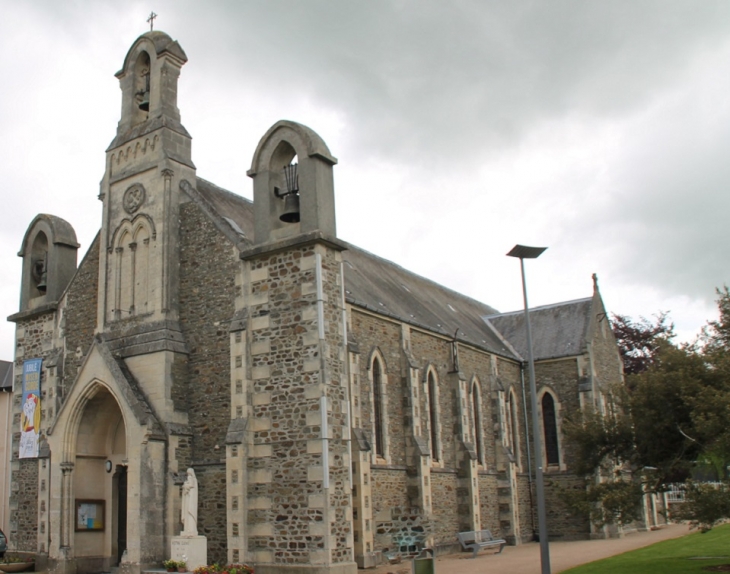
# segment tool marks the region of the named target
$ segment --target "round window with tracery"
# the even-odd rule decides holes
[[[125,191],[123,199],[123,205],[126,212],[132,214],[136,212],[144,202],[146,193],[142,184],[136,183],[131,186]]]

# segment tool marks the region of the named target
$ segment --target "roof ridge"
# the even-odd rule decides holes
[[[530,307],[529,310],[531,312],[551,309],[562,306],[573,305],[579,303],[583,303],[592,301],[594,297],[586,297],[583,298],[560,302],[534,307]],[[524,309],[484,316],[483,319],[490,319],[518,314],[524,314]]]

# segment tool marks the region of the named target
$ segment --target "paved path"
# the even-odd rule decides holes
[[[551,566],[551,572],[555,574],[569,568],[647,546],[663,540],[680,537],[689,533],[688,525],[674,524],[655,531],[633,533],[621,538],[605,540],[589,540],[566,542],[551,542],[549,546]],[[497,573],[520,574],[540,574],[540,552],[538,543],[530,543],[517,546],[507,546],[501,554],[491,554],[483,551],[473,560],[470,553],[441,556],[436,559],[436,574],[480,574]],[[411,574],[411,565],[409,561],[396,565],[382,566],[372,570],[359,570],[364,574]]]
[[[623,538],[604,540],[590,540],[566,542],[550,542],[551,573],[555,574],[576,566],[640,548],[665,540],[684,536],[690,532],[687,525],[673,524],[655,531],[634,533]],[[540,552],[538,543],[530,543],[517,546],[506,546],[501,554],[493,554],[483,551],[473,560],[471,552],[441,556],[436,559],[436,574],[488,574],[493,573],[522,574],[540,574]],[[375,569],[357,570],[363,574],[411,574],[412,570],[410,561],[406,561],[401,564],[381,566]],[[42,571],[34,574],[47,574]]]

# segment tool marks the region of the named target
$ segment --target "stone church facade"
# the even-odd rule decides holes
[[[116,136],[108,148],[100,195],[103,211],[100,231],[77,267],[77,241],[71,224],[55,216],[40,214],[31,223],[20,247],[23,269],[19,312],[8,318],[16,324],[9,536],[13,550],[31,553],[53,573],[106,571],[113,566],[136,573],[169,557],[171,538],[180,533],[180,488],[187,468],[194,468],[199,484],[198,532],[207,537],[209,562],[252,562],[258,573],[351,573],[376,564],[386,552],[414,553],[427,546],[442,551],[454,548],[458,531],[486,528],[516,544],[531,540],[535,532],[531,476],[536,460],[530,448],[523,314],[503,314],[338,239],[334,208],[333,155],[315,131],[294,122],[280,120],[261,138],[248,173],[253,181],[253,203],[197,176],[189,137],[177,107],[177,79],[187,57],[177,42],[158,30],[137,38],[117,75],[122,90],[122,112]],[[555,538],[582,538],[593,534],[586,518],[569,515],[560,501],[560,488],[580,487],[560,431],[564,416],[588,408],[602,409],[606,388],[622,380],[621,362],[595,280],[591,297],[532,310],[541,429],[546,447],[540,463],[546,469],[549,532]],[[40,445],[37,458],[19,458],[22,367],[28,359],[42,359]],[[84,503],[102,513],[98,528],[86,528],[78,513]]]

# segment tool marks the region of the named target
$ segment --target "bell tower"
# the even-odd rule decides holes
[[[231,483],[229,496],[242,499],[249,510],[244,547],[261,574],[355,574],[351,466],[351,453],[346,328],[342,252],[347,246],[336,238],[332,166],[337,163],[324,142],[312,129],[292,121],[280,121],[270,128],[258,145],[248,174],[254,182],[254,246],[240,255],[244,263],[243,313],[250,318],[247,339],[250,361],[250,430],[246,464],[247,488]]]
[[[101,256],[97,326],[98,332],[122,332],[132,325],[138,329],[177,319],[177,271],[179,184],[182,180],[195,181],[195,169],[191,157],[191,137],[181,123],[176,101],[179,72],[188,59],[179,44],[162,31],[151,31],[139,37],[128,52],[121,70],[117,73],[122,93],[122,108],[116,136],[107,150],[106,169],[101,185],[100,198],[104,204],[101,237]]]
[[[162,425],[185,426],[189,421],[185,403],[173,400],[187,385],[188,350],[179,322],[180,181],[196,182],[196,170],[191,158],[191,137],[181,123],[177,102],[178,78],[187,58],[179,44],[162,31],[151,31],[137,38],[126,55],[122,68],[117,74],[122,94],[121,114],[115,137],[106,151],[106,168],[100,187],[99,197],[103,204],[102,223],[99,239],[99,285],[96,328],[101,344],[132,378],[148,401],[151,410]],[[169,538],[179,527],[175,511],[178,493],[169,481],[163,490],[167,493],[161,505],[159,494],[153,508],[145,508],[138,519],[127,524],[127,561],[131,564],[146,564],[169,552]],[[130,462],[125,486],[130,493],[160,493],[166,477],[179,468],[175,454],[180,438],[146,430],[144,441],[129,446],[136,451],[137,463]],[[129,495],[128,512],[137,512],[143,496]]]

